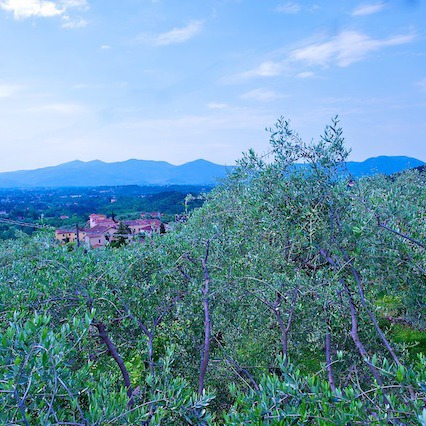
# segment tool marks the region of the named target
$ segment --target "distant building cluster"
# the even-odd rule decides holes
[[[126,220],[119,222],[107,217],[106,215],[98,214],[91,214],[86,227],[81,229],[77,228],[71,229],[57,229],[55,232],[55,238],[62,243],[73,242],[79,242],[89,247],[94,248],[103,247],[118,238],[125,228],[126,232],[125,237],[131,241],[139,237],[143,238],[147,236],[151,236],[153,232],[160,232],[162,222],[158,219],[148,219]]]

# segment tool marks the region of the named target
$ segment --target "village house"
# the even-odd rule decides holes
[[[97,226],[110,226],[114,227],[115,226],[119,224],[112,219],[106,217],[108,216],[101,214],[91,214],[89,217],[89,224],[90,228],[93,228]]]
[[[56,230],[55,231],[55,239],[63,243],[72,242],[78,241],[77,240],[77,233],[76,229],[58,229]]]
[[[97,225],[89,229],[82,230],[82,240],[88,246],[93,248],[104,247],[108,242],[112,241],[114,235],[117,231],[116,227],[110,226]]]
[[[161,221],[157,219],[140,219],[136,220],[131,220],[123,221],[123,224],[128,227],[132,235],[144,233],[149,235],[153,232],[158,232],[161,225]]]
[[[59,229],[55,231],[55,238],[62,243],[77,242],[83,243],[89,247],[94,248],[103,247],[114,241],[120,222],[101,214],[91,214],[86,227],[78,230],[78,238],[77,235],[77,229]],[[129,229],[128,239],[133,240],[138,236],[143,237],[152,235],[152,233],[160,231],[161,221],[157,219],[139,219],[135,220],[126,220],[121,223]]]

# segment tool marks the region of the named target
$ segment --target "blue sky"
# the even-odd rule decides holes
[[[250,148],[262,153],[268,149],[268,134],[265,130],[281,116],[290,119],[293,127],[307,140],[316,139],[332,116],[339,114],[348,146],[352,148],[351,160],[359,160],[378,155],[408,155],[426,161],[426,7],[422,0],[352,1],[202,0],[0,0],[0,171],[36,168],[76,160],[122,161],[131,158],[166,161],[177,164],[202,158],[221,164],[231,164]]]

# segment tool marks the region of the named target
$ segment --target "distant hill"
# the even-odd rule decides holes
[[[215,184],[217,180],[225,176],[233,168],[212,163],[202,159],[176,166],[166,162],[131,159],[123,162],[107,163],[97,160],[88,162],[74,161],[51,167],[47,167],[39,169],[0,173],[0,188],[29,187],[70,187],[103,186],[142,185],[204,185]],[[363,162],[348,162],[348,169],[356,177],[361,177],[378,173],[391,174],[410,168],[418,167],[426,163],[414,158],[406,157],[393,157],[381,156],[368,159]]]
[[[349,172],[355,177],[369,176],[377,173],[388,175],[403,171],[404,170],[421,166],[426,163],[414,158],[403,156],[380,156],[378,157],[370,158],[362,162],[348,162],[347,165]]]
[[[217,179],[224,177],[229,169],[225,166],[219,165],[201,159],[178,166],[166,162],[131,159],[123,162],[107,163],[97,160],[88,162],[74,161],[54,166],[31,170],[0,173],[0,187],[4,188],[15,187],[67,187],[137,185],[204,185],[217,183]]]

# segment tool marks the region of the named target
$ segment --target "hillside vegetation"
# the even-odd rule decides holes
[[[1,242],[0,271],[1,282],[0,303],[0,423],[11,425],[346,425],[426,425],[426,373],[424,353],[426,349],[426,266],[425,175],[413,170],[389,178],[380,175],[352,182],[344,167],[348,155],[337,119],[332,122],[318,142],[307,144],[281,119],[271,130],[270,154],[261,158],[252,151],[242,158],[234,172],[209,194],[203,206],[192,212],[189,221],[173,232],[152,239],[144,245],[84,252],[54,245],[49,234]],[[310,168],[293,167],[297,162],[309,162]]]
[[[175,214],[182,214],[202,205],[203,200],[201,194],[208,192],[212,187],[204,186],[184,185],[186,186],[153,186],[147,187],[133,186],[111,187],[56,188],[18,189],[0,189],[0,240],[4,239],[15,238],[17,229],[31,235],[34,229],[29,226],[22,226],[18,224],[24,222],[30,225],[52,226],[56,228],[73,228],[77,225],[82,226],[86,223],[90,214],[97,213],[109,216],[113,215],[119,220],[141,218],[141,212],[155,215],[160,212],[163,222],[175,221]],[[189,200],[188,194],[192,195]]]

